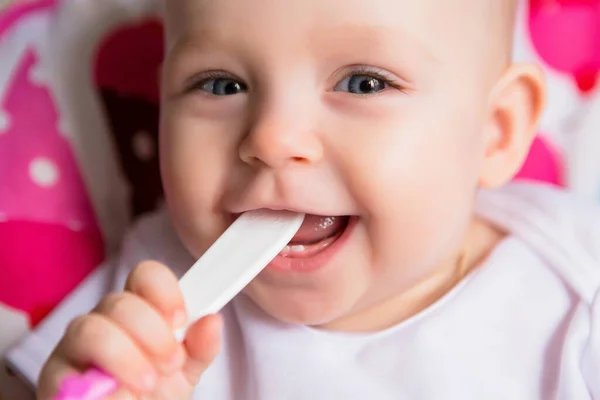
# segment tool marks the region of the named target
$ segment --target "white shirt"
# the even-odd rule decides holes
[[[418,315],[386,331],[374,334],[347,334],[318,331],[305,327],[285,324],[269,317],[244,296],[237,297],[222,312],[226,323],[223,351],[205,374],[195,392],[194,399],[240,400],[363,399],[559,400],[600,400],[600,208],[546,187],[526,184],[513,184],[499,191],[480,193],[477,213],[511,233],[509,237],[499,244],[485,263],[437,303]],[[128,273],[139,261],[150,258],[164,262],[181,275],[193,261],[176,238],[167,215],[163,211],[139,222],[126,240],[121,259],[97,271],[31,335],[9,354],[10,363],[32,382],[36,380],[41,366],[73,317],[91,309],[109,289],[121,288]]]

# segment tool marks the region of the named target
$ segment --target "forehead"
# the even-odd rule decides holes
[[[201,41],[214,44],[236,44],[241,47],[267,43],[275,48],[279,44],[281,48],[312,45],[337,45],[362,47],[366,43],[376,47],[379,42],[387,46],[392,43],[420,50],[425,56],[442,56],[459,51],[452,43],[460,43],[462,49],[478,47],[485,35],[482,31],[488,22],[490,1],[509,1],[505,0],[257,0],[167,0],[167,40],[170,46],[183,42],[196,42]]]

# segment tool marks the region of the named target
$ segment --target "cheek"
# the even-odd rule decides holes
[[[214,204],[215,198],[221,191],[225,179],[237,158],[237,141],[236,132],[240,130],[231,119],[217,118],[206,118],[201,115],[196,115],[188,110],[184,106],[178,107],[173,106],[163,112],[163,119],[161,123],[161,169],[165,183],[165,190],[169,196],[176,198],[184,203],[197,204],[205,207],[210,203]]]
[[[230,154],[235,154],[234,145],[226,139],[232,137],[229,128],[221,124],[207,122],[183,116],[165,114],[161,129],[161,170],[167,204],[179,233],[194,253],[203,252],[205,248],[204,242],[211,243],[226,226],[220,205],[226,183],[226,178],[230,173],[232,163]]]
[[[372,134],[346,149],[346,155],[354,151],[354,156],[348,156],[346,169],[354,172],[346,177],[351,186],[353,194],[361,205],[368,226],[370,243],[374,250],[375,263],[384,270],[388,267],[397,269],[400,264],[405,268],[415,267],[415,274],[422,273],[423,267],[430,266],[448,256],[459,243],[470,220],[470,214],[476,188],[478,164],[476,134],[472,124],[455,121],[440,114],[437,121],[415,112],[389,121],[379,121]],[[350,166],[353,160],[360,160],[356,165]],[[405,277],[411,278],[409,272]]]
[[[383,118],[376,122],[371,121],[353,121],[352,129],[340,129],[344,134],[344,138],[338,138],[338,143],[329,147],[336,149],[335,158],[353,193],[367,214],[380,210],[387,213],[403,206],[397,200],[417,198],[431,192],[426,198],[447,192],[464,192],[465,187],[472,187],[476,181],[481,161],[479,139],[473,124],[462,123],[440,115],[436,121],[425,115],[419,115],[410,111],[393,118]]]
[[[224,163],[221,152],[216,150],[222,145],[214,135],[203,132],[203,128],[187,121],[179,121],[166,127],[165,131],[161,138],[161,168],[166,191],[168,196],[183,204],[190,203],[197,203],[204,204],[210,199],[219,183],[219,171],[221,171]]]

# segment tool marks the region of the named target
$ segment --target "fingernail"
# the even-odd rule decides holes
[[[177,310],[173,315],[172,320],[172,324],[175,330],[176,329],[183,327],[187,321],[187,317],[186,312],[182,310]]]

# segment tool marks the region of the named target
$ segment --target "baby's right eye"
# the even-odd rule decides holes
[[[215,79],[211,78],[206,80],[201,83],[200,89],[211,94],[219,96],[226,96],[233,95],[247,91],[246,85],[242,83],[228,78],[219,78]]]
[[[219,96],[229,96],[238,94],[247,91],[247,86],[243,83],[235,79],[226,77],[211,77],[199,80],[190,87],[189,91],[200,90],[212,95]]]

